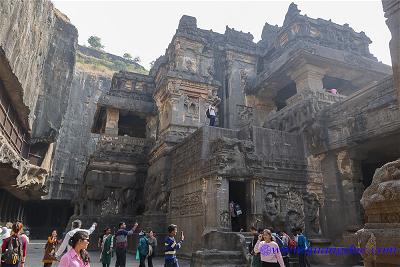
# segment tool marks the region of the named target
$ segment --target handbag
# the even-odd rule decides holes
[[[135,260],[136,259],[138,261],[140,261],[140,258],[139,249],[137,249],[136,254]]]

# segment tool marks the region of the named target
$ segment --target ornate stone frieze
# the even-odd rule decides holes
[[[31,164],[13,149],[6,138],[5,138],[0,131],[0,163],[6,164],[10,164],[10,167],[18,171],[18,174],[14,181],[9,181],[11,186],[15,186],[22,189],[28,190],[33,189],[32,195],[42,195],[46,194],[44,185],[49,172],[45,169]],[[3,177],[4,181],[8,177]]]
[[[200,215],[204,213],[204,207],[202,201],[202,193],[204,193],[200,190],[195,192],[189,193],[182,195],[176,196],[171,199],[170,208],[170,216],[174,217],[189,216],[193,216]]]

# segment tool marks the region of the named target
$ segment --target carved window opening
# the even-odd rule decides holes
[[[101,107],[99,111],[97,116],[96,117],[95,115],[96,119],[92,128],[92,133],[94,133],[103,134],[105,131],[107,117],[106,110],[104,107]]]
[[[322,81],[323,81],[323,86],[324,90],[329,91],[327,90],[335,89],[337,90],[337,94],[345,95],[349,95],[357,90],[357,89],[350,81],[335,77],[333,77],[325,75]]]
[[[372,179],[376,169],[381,167],[385,164],[389,162],[394,161],[400,158],[400,142],[397,137],[388,138],[381,140],[377,140],[366,145],[366,147],[359,153],[367,157],[361,161],[362,182],[365,188],[371,185]]]
[[[122,111],[121,110],[119,114],[118,129],[118,135],[121,136],[127,136],[141,138],[145,138],[146,136],[146,122],[145,118],[142,118],[139,116],[130,112]]]
[[[275,104],[277,108],[277,110],[280,110],[287,106],[286,100],[295,95],[297,91],[295,82],[292,81],[286,86],[278,91],[276,96],[274,99]]]
[[[28,146],[25,141],[26,132],[21,125],[20,119],[5,89],[4,83],[0,79],[0,130],[3,135],[7,138],[11,146],[26,159],[28,151]]]
[[[237,232],[239,232],[241,228],[246,229],[247,229],[246,220],[247,212],[247,207],[246,192],[248,187],[246,183],[241,181],[229,181],[229,204],[232,201],[240,206],[242,213],[241,215],[234,218],[231,217],[231,219],[232,231]]]
[[[48,143],[38,143],[30,145],[29,150],[29,154],[28,158],[31,164],[38,165],[36,166],[41,166],[47,151],[48,151],[49,145]]]

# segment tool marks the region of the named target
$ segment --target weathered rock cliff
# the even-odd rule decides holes
[[[89,157],[94,151],[97,140],[95,135],[91,133],[91,129],[98,99],[103,92],[110,89],[111,83],[111,76],[89,73],[84,70],[77,68],[74,75],[71,88],[71,93],[69,97],[69,103],[61,129],[57,138],[51,177],[48,180],[49,195],[46,197],[54,199],[72,199],[76,190],[82,183],[82,179]]]
[[[68,98],[71,80],[75,59],[75,52],[77,40],[77,30],[64,15],[55,9],[50,1],[23,1],[5,0],[0,2],[0,45],[16,78],[20,84],[11,97],[16,102],[21,102],[21,109],[17,108],[25,123],[29,121],[29,126],[33,131],[33,136],[38,137],[49,132],[51,128],[58,130],[67,105],[64,100]]]

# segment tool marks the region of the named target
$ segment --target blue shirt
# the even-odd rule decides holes
[[[176,242],[175,238],[173,237],[168,236],[165,240],[165,253],[165,259],[172,259],[176,258],[176,251],[181,248],[183,241]]]

